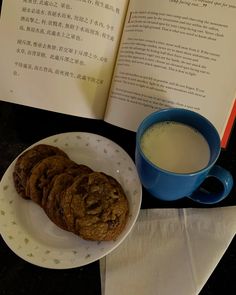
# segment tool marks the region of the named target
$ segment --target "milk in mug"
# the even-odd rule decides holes
[[[192,173],[200,170],[206,167],[210,159],[210,148],[204,136],[194,128],[182,123],[171,121],[163,121],[165,122],[156,123],[149,127],[144,133],[141,138],[141,142],[140,143],[142,151],[148,160],[160,168],[175,173]]]

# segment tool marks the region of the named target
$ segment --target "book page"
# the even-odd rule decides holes
[[[4,0],[1,13],[0,30],[1,41],[0,56],[0,99],[6,101],[79,116],[94,118],[99,118],[103,117],[111,79],[125,15],[128,1],[110,0],[99,1],[93,0],[59,0],[55,1],[35,0]]]
[[[209,119],[215,126],[222,137],[230,111],[234,101],[236,86],[236,61],[235,57],[236,49],[236,6],[235,1],[181,0],[173,0],[163,1],[157,0],[131,1],[129,6],[110,94],[106,115],[106,120],[111,123],[135,131],[138,125],[145,116],[154,111],[162,108],[175,107],[186,108],[200,113]]]

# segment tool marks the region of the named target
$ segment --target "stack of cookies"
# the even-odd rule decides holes
[[[58,226],[63,229],[74,233],[87,240],[106,241],[115,240],[124,228],[127,220],[129,209],[128,202],[124,192],[120,184],[112,177],[101,172],[94,171],[86,165],[78,164],[71,160],[65,152],[58,148],[50,145],[39,144],[23,153],[17,160],[14,168],[13,177],[15,187],[20,196],[25,199],[30,199],[38,204],[42,207],[49,218]]]

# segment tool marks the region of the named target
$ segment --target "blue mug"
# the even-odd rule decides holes
[[[233,186],[233,179],[231,174],[223,168],[215,164],[220,154],[221,148],[219,135],[216,129],[206,118],[195,112],[189,110],[178,108],[171,108],[169,109],[165,109],[152,113],[143,120],[139,126],[136,135],[135,163],[142,184],[150,194],[159,199],[166,201],[173,201],[187,197],[197,202],[207,204],[214,204],[224,199],[230,192]],[[210,159],[206,167],[198,171],[189,173],[176,173],[165,170],[152,163],[145,155],[141,149],[140,142],[143,134],[149,127],[156,123],[166,121],[172,121],[181,123],[197,129],[204,137],[208,143],[210,150]],[[209,192],[200,185],[209,177],[216,177],[222,184],[223,189],[218,192]]]

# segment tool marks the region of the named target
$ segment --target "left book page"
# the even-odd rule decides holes
[[[107,1],[85,0],[65,0],[61,1],[29,0],[3,0],[0,23],[0,38],[1,42],[0,53],[0,100],[73,115],[98,119],[103,118],[112,75],[128,1],[112,0]]]

